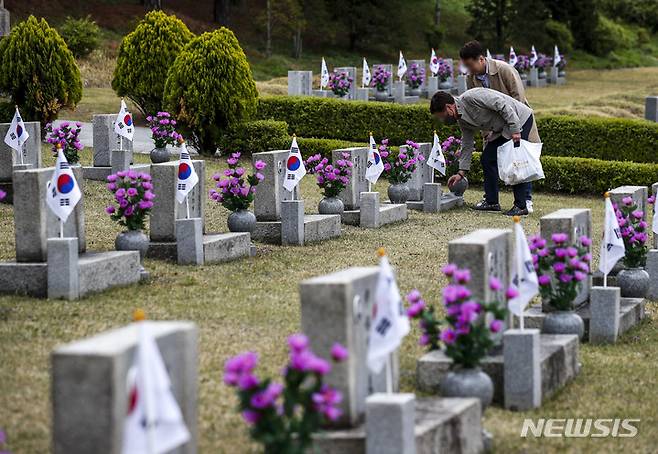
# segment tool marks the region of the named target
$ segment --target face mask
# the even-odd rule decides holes
[[[444,124],[449,125],[454,125],[456,122],[457,121],[455,117],[451,116],[445,117]]]

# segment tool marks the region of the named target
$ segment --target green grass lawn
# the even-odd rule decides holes
[[[341,238],[300,248],[258,245],[258,256],[226,264],[182,268],[172,263],[147,260],[145,264],[152,276],[150,283],[108,291],[76,302],[48,301],[15,296],[0,296],[0,426],[6,430],[9,442],[7,448],[15,453],[41,453],[49,451],[51,434],[49,354],[55,346],[129,323],[133,309],[141,306],[153,320],[192,320],[200,329],[199,362],[199,429],[200,453],[257,453],[257,447],[249,442],[246,427],[235,410],[236,400],[232,390],[222,384],[223,361],[240,351],[251,350],[258,352],[262,360],[259,370],[262,375],[276,375],[286,360],[285,338],[300,329],[298,285],[301,280],[353,266],[376,265],[376,248],[385,246],[397,271],[400,289],[404,293],[418,287],[428,301],[438,305],[441,287],[446,283],[438,271],[447,260],[447,242],[478,228],[511,228],[511,220],[501,215],[476,213],[465,208],[440,214],[410,212],[409,221],[370,231],[344,225]],[[496,452],[656,452],[658,433],[655,429],[658,398],[656,304],[648,306],[649,317],[643,324],[624,335],[617,345],[605,347],[584,345],[581,349],[582,370],[577,379],[536,412],[514,413],[493,408],[487,411],[483,425],[494,434]],[[520,439],[521,422],[525,417],[640,418],[639,435],[634,439]],[[84,195],[88,248],[92,250],[111,250],[119,229],[102,210],[111,198],[102,183],[85,181]],[[602,200],[550,194],[535,194],[536,213],[523,221],[527,234],[538,232],[539,217],[563,207],[591,208],[593,212],[596,251],[602,226]],[[404,391],[414,391],[415,360],[423,353],[417,342],[420,333],[416,327],[401,348],[401,372]],[[0,204],[0,260],[12,259],[14,252],[13,207]],[[208,202],[206,217],[208,231],[226,231],[227,210]],[[314,212],[321,194],[309,176],[302,183],[307,212]],[[210,187],[212,174],[222,168],[222,162],[207,161],[206,184]],[[481,197],[481,187],[467,191],[467,202],[472,203]],[[512,206],[511,193],[502,194],[503,207]],[[90,150],[83,151],[83,163],[91,162]],[[384,195],[387,184],[381,182],[376,188]],[[52,157],[47,153],[43,163],[52,164]],[[146,162],[146,156],[139,155],[135,161]]]

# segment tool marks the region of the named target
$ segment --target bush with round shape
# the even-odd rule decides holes
[[[11,31],[10,35],[0,40],[0,92],[8,94],[12,104],[18,105],[25,120],[37,120],[44,124],[55,120],[61,108],[74,108],[82,97],[82,85],[80,71],[71,52],[58,32],[43,19],[37,20],[33,15],[26,20],[17,24]]]
[[[184,136],[193,143],[202,154],[213,155],[221,142],[221,135],[242,121],[248,119],[255,113],[257,102],[257,91],[248,61],[233,32],[224,27],[213,32],[204,34],[192,40],[178,57],[170,71],[165,87],[165,106],[178,120],[179,127]]]
[[[117,62],[112,81],[112,87],[118,95],[127,97],[133,101],[144,115],[151,115],[163,110],[163,101],[164,87],[169,69],[184,47],[194,36],[183,22],[174,16],[168,15],[161,11],[153,11],[148,13],[132,32],[125,36],[119,48]]]
[[[87,56],[99,46],[101,34],[100,27],[92,20],[90,16],[85,17],[87,18],[76,19],[68,17],[59,28],[59,31],[70,50],[76,58],[82,58]]]

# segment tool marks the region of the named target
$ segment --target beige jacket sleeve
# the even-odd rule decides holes
[[[501,65],[499,68],[499,73],[501,74],[501,78],[509,96],[527,105],[527,100],[525,94],[525,88],[519,74],[513,67]]]

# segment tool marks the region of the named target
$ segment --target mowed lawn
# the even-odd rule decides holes
[[[635,118],[644,118],[644,102],[646,96],[658,94],[658,67],[609,70],[576,70],[567,72],[567,84],[559,87],[550,86],[545,88],[527,88],[527,94],[530,103],[538,115],[559,114]],[[119,99],[108,84],[107,88],[84,88],[83,98],[74,111],[64,111],[59,115],[63,118],[89,121],[94,113],[108,113],[118,111]],[[287,91],[287,77],[281,77],[270,80],[257,82],[257,87],[261,96],[270,95],[285,95]],[[129,107],[137,116],[137,122],[143,122],[133,104],[129,103]],[[423,104],[429,100],[422,100]]]
[[[132,310],[141,306],[152,320],[192,320],[199,326],[199,429],[200,453],[258,452],[258,447],[249,442],[246,427],[235,410],[236,400],[232,390],[222,384],[222,365],[228,357],[248,349],[260,353],[259,374],[277,375],[286,359],[286,337],[300,329],[298,286],[301,280],[353,266],[371,266],[377,264],[376,249],[384,245],[398,274],[400,290],[405,293],[417,287],[432,304],[439,304],[440,291],[445,282],[438,269],[447,261],[447,242],[478,228],[509,228],[513,222],[502,215],[476,213],[465,208],[440,214],[410,212],[409,221],[375,230],[344,227],[341,238],[300,248],[258,245],[258,257],[217,265],[186,267],[147,259],[146,264],[152,275],[150,283],[108,291],[76,302],[50,301],[14,296],[0,296],[0,427],[7,431],[9,449],[16,454],[49,452],[51,434],[50,371],[49,353],[58,345],[130,323]],[[584,345],[581,349],[582,372],[577,379],[536,412],[515,413],[493,408],[488,410],[483,425],[494,434],[496,452],[654,452],[658,443],[656,412],[658,405],[658,375],[655,370],[658,347],[656,304],[648,305],[648,319],[623,337],[617,345],[604,347]],[[640,418],[639,435],[634,439],[521,439],[519,435],[524,417],[567,418]],[[90,250],[111,250],[119,229],[102,210],[110,198],[102,183],[85,181],[84,194],[88,246]],[[594,198],[536,194],[537,212],[523,221],[528,234],[537,232],[540,217],[562,207],[580,207],[593,209],[596,251],[602,224],[602,201]],[[414,391],[415,362],[423,352],[417,344],[419,332],[416,327],[402,344],[401,365],[404,391]],[[12,259],[14,251],[13,207],[0,204],[0,260]],[[225,231],[227,211],[209,201],[205,215],[209,231]],[[307,212],[314,212],[321,195],[310,176],[302,181]],[[211,174],[223,168],[219,160],[208,161],[207,188],[211,183]],[[481,197],[481,187],[467,191],[467,202],[472,203]],[[503,206],[512,206],[511,193],[502,196]],[[83,151],[83,162],[90,162],[90,150]],[[48,152],[44,158],[45,165],[54,162]],[[386,183],[376,185],[384,195]],[[146,162],[146,156],[137,156],[136,160]]]

